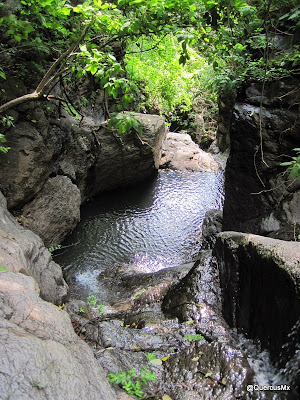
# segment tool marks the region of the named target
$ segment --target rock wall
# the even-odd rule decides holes
[[[218,234],[214,252],[218,261],[223,302],[223,316],[231,327],[236,327],[239,331],[244,332],[252,338],[258,338],[264,347],[269,349],[274,362],[285,363],[294,356],[297,343],[297,338],[290,336],[293,330],[299,322],[300,298],[300,242],[290,242],[263,237],[251,234],[245,234],[237,232],[224,232]],[[289,343],[289,352],[285,344]]]
[[[143,133],[141,137],[133,132],[120,136],[108,130],[95,115],[94,111],[79,121],[67,113],[61,106],[48,102],[35,102],[19,106],[18,110],[9,111],[14,120],[14,126],[4,131],[10,151],[6,154],[0,153],[0,189],[7,199],[9,210],[18,210],[21,222],[28,228],[40,235],[47,246],[59,244],[74,227],[79,220],[80,206],[86,199],[103,191],[136,183],[151,175],[158,167],[162,143],[166,130],[163,118],[155,115],[136,114],[142,124]],[[6,101],[28,92],[22,82],[17,80],[3,83],[3,90],[0,100]],[[5,92],[5,99],[1,98]]]
[[[262,84],[252,84],[244,89],[239,95],[234,107],[230,125],[230,139],[231,149],[225,173],[225,196],[223,230],[231,230],[254,233],[286,240],[295,240],[300,232],[300,181],[296,179],[291,179],[285,167],[280,166],[280,163],[291,160],[290,156],[295,156],[294,148],[299,147],[299,133],[300,129],[299,110],[299,81],[295,80],[282,81],[266,83],[263,91]]]
[[[37,285],[32,278],[24,275],[7,272],[0,272],[0,354],[0,397],[4,400],[58,399],[69,400],[80,399],[103,400],[112,400],[117,399],[111,389],[101,366],[97,363],[89,346],[85,343],[75,334],[68,314],[52,304],[45,302],[39,298]]]
[[[67,285],[64,280],[60,266],[53,262],[50,253],[45,248],[40,238],[32,232],[20,226],[8,211],[6,207],[6,200],[0,191],[0,265],[8,271],[32,276],[37,283],[39,288],[41,297],[45,300],[59,305],[64,303],[67,297],[68,289]]]

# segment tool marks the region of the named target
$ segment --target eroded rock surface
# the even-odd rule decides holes
[[[217,287],[218,280],[216,266],[211,270],[209,264],[210,258],[199,262],[193,267],[187,265],[150,274],[135,273],[131,271],[108,271],[98,277],[106,281],[118,300],[115,304],[106,305],[100,312],[97,308],[86,309],[83,302],[71,302],[67,308],[78,332],[85,336],[87,340],[93,343],[96,357],[107,373],[118,374],[134,369],[137,375],[150,371],[155,375],[156,381],[149,380],[149,386],[142,385],[142,389],[148,396],[161,398],[168,394],[173,400],[212,399],[234,399],[246,394],[246,385],[253,382],[253,373],[244,354],[228,343],[228,326],[220,315],[221,304]],[[162,301],[164,313],[160,310]],[[114,276],[114,282],[109,280]],[[80,309],[85,311],[80,313]]]
[[[60,266],[53,262],[50,254],[45,248],[43,243],[39,237],[32,232],[20,226],[8,211],[6,207],[6,200],[0,191],[0,265],[5,267],[9,272],[20,272],[24,274],[32,276],[38,284],[43,299],[57,304],[61,304],[66,300],[68,288],[64,280]]]
[[[73,184],[69,178],[65,176],[57,176],[48,180],[35,199],[24,207],[22,211],[23,218],[26,220],[26,227],[40,236],[47,247],[61,243],[72,229],[76,226],[80,219],[80,211],[81,199],[80,192],[77,186]]]
[[[214,252],[217,258],[220,271],[220,282],[222,290],[223,306],[223,315],[228,323],[239,330],[245,332],[252,338],[259,338],[263,346],[269,349],[272,358],[276,363],[280,360],[282,364],[286,363],[293,355],[298,342],[289,336],[300,316],[300,243],[283,241],[250,234],[244,234],[236,232],[223,232],[218,235]],[[282,348],[288,341],[292,350],[287,351]],[[279,357],[282,350],[284,357]]]
[[[209,154],[201,149],[197,144],[192,141],[190,135],[181,133],[169,132],[163,145],[162,155],[160,163],[162,168],[167,168],[179,170],[198,171],[217,171],[221,169],[221,165]]]
[[[166,129],[164,118],[156,115],[148,115],[135,113],[135,117],[141,121],[143,134],[139,135],[134,131],[127,134],[121,135],[113,134],[106,130],[99,131],[100,152],[93,172],[94,176],[93,189],[95,193],[120,187],[124,187],[135,183],[141,181],[152,174],[159,167],[159,163],[162,143],[165,137]]]
[[[107,381],[103,370],[97,363],[89,347],[75,334],[68,314],[57,307],[40,299],[38,295],[38,287],[32,278],[24,275],[5,272],[0,272],[0,379],[0,397],[4,400],[12,399],[17,400],[47,399],[68,400],[80,399],[103,400],[112,400],[116,398]]]
[[[296,240],[300,232],[300,186],[299,179],[290,177],[286,167],[280,166],[282,162],[290,161],[292,156],[297,156],[293,149],[299,147],[299,133],[300,129],[299,116],[299,80],[291,79],[267,83],[263,89],[262,84],[254,83],[247,87],[239,95],[238,100],[234,105],[230,128],[230,142],[231,148],[225,174],[224,230],[230,230],[253,233],[285,240]]]

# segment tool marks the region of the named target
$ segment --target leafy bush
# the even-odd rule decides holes
[[[130,370],[116,374],[108,374],[109,382],[119,385],[126,391],[130,394],[138,397],[143,398],[145,394],[143,390],[143,386],[148,386],[150,380],[152,381],[156,381],[156,375],[149,370],[145,367],[142,366],[141,373],[137,373],[135,369]]]
[[[179,63],[181,46],[176,36],[169,34],[162,39],[154,36],[150,39],[143,38],[129,44],[126,57],[126,70],[129,77],[138,85],[143,88],[143,92],[145,96],[138,105],[143,110],[154,109],[160,113],[165,114],[174,111],[177,106],[182,111],[191,110],[194,99],[203,88],[207,90],[213,79],[214,73],[213,69],[193,48],[189,48],[189,58],[184,65]]]

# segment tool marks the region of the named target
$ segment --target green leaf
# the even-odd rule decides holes
[[[91,74],[94,75],[95,75],[98,69],[98,66],[95,64],[93,64],[90,69]]]

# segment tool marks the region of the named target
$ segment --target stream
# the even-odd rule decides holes
[[[199,256],[201,244],[201,228],[206,212],[211,209],[222,209],[224,198],[223,185],[224,178],[222,172],[195,172],[160,170],[156,176],[134,187],[103,193],[82,207],[81,222],[63,244],[55,259],[63,267],[65,277],[70,287],[71,297],[85,301],[93,294],[111,315],[103,316],[104,322],[99,321],[96,329],[97,335],[101,332],[96,342],[102,343],[96,356],[106,371],[112,373],[118,364],[117,358],[122,354],[122,369],[130,368],[131,362],[139,364],[144,356],[142,351],[138,361],[134,359],[137,344],[139,340],[151,347],[151,351],[160,356],[165,354],[161,329],[166,333],[170,329],[176,332],[196,332],[191,325],[179,325],[175,320],[166,322],[155,305],[155,300],[145,308],[142,304],[136,315],[132,306],[146,290],[134,291],[132,276],[153,277],[155,272],[165,273],[170,267],[175,274],[180,269],[188,271]],[[269,359],[269,353],[261,348],[259,343],[250,340],[232,331],[231,336],[236,348],[240,349],[246,356],[255,374],[256,385],[269,385],[285,382],[285,374],[273,367]],[[127,324],[138,315],[143,319],[145,315],[151,316],[154,311],[158,314],[146,329],[137,329],[119,328],[124,322],[117,322],[116,318],[125,318]],[[132,299],[119,304],[124,306],[122,317],[112,312],[110,306],[121,298],[118,285],[129,283],[128,289]],[[259,399],[279,399],[280,395],[267,393],[256,393]],[[206,272],[202,271],[202,291],[205,299],[205,285],[206,273],[210,274],[210,266]],[[229,364],[231,356],[230,346],[223,354]],[[157,386],[151,389],[164,391],[167,383],[161,380],[161,387]],[[178,375],[183,376],[188,367],[183,362]],[[176,342],[177,333],[169,339],[169,346]],[[214,341],[207,349],[207,354],[213,351]],[[209,288],[207,295],[209,299],[214,291]],[[150,292],[158,281],[147,287]],[[115,349],[114,345],[121,348],[117,350],[104,350],[101,348]],[[183,355],[187,344],[181,343]],[[228,397],[220,391],[220,399]],[[125,280],[129,267],[129,281]],[[235,391],[234,387],[228,386],[228,390]],[[206,328],[202,323],[201,328],[204,332]],[[130,351],[124,354],[124,348]],[[171,371],[177,367],[171,365]],[[216,321],[215,330],[219,327]],[[108,343],[103,339],[107,336]],[[244,394],[245,399],[251,398]],[[127,271],[123,276],[121,271]],[[180,393],[175,398],[180,399]],[[177,293],[175,298],[181,294]]]
[[[64,269],[66,279],[71,288],[73,296],[85,300],[90,293],[101,295],[101,299],[105,302],[104,293],[106,289],[97,278],[102,271],[110,266],[129,264],[137,271],[144,272],[153,272],[169,267],[175,266],[194,261],[199,254],[200,246],[201,226],[206,212],[210,209],[222,209],[224,197],[223,190],[223,172],[195,172],[160,170],[155,177],[134,187],[103,193],[94,201],[82,207],[81,222],[74,231],[63,244],[63,248],[55,259]]]

